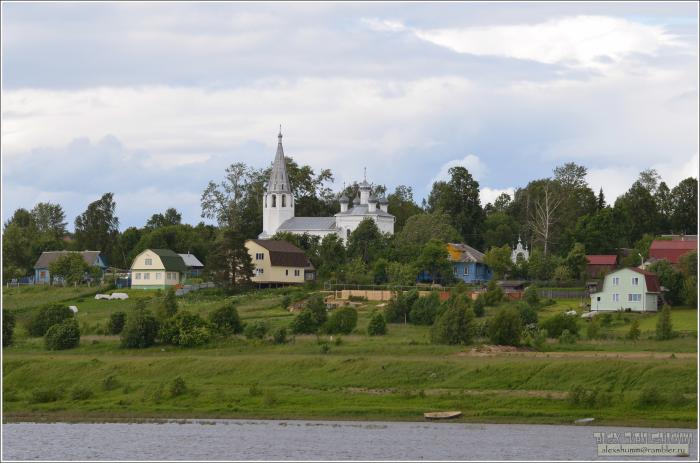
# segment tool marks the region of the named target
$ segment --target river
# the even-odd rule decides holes
[[[3,425],[3,460],[318,460],[587,460],[597,458],[596,433],[617,433],[636,432],[691,433],[690,458],[677,458],[686,461],[697,460],[697,430],[633,428],[590,426],[487,424],[412,422],[368,422],[233,420],[189,420],[158,423],[9,423]]]

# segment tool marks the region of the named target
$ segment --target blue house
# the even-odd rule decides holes
[[[447,243],[448,258],[452,263],[454,277],[467,283],[476,284],[487,282],[492,278],[492,273],[490,269],[484,262],[484,254],[468,245],[459,243]]]
[[[79,253],[88,265],[89,266],[97,266],[104,272],[107,268],[107,263],[105,258],[101,255],[99,251],[89,251],[46,251],[41,254],[34,266],[35,274],[34,280],[36,284],[46,284],[51,282],[51,277],[49,269],[49,265],[62,256],[72,253]]]

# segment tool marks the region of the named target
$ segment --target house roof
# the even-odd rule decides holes
[[[380,209],[375,208],[371,209],[369,208],[368,204],[358,204],[344,212],[340,212],[335,214],[335,216],[356,215],[360,215],[364,216],[369,215],[373,215],[389,217],[394,217],[393,215]],[[358,200],[355,201],[359,202]]]
[[[628,269],[643,275],[644,275],[646,283],[647,292],[656,292],[656,293],[660,292],[660,285],[659,281],[658,276],[654,273],[640,269],[636,267],[631,267]]]
[[[179,254],[183,261],[186,266],[191,268],[194,267],[202,267],[204,266],[202,262],[194,255],[189,253],[185,254]]]
[[[173,271],[184,272],[188,270],[181,256],[173,251],[168,249],[147,249],[157,255],[158,255],[166,271]]]
[[[291,187],[286,168],[286,162],[283,149],[281,127],[278,137],[278,144],[276,153],[267,186],[267,192],[291,193]]]
[[[461,243],[448,243],[448,250],[449,260],[453,262],[472,262],[483,263],[484,254],[468,245]]]
[[[292,217],[281,224],[277,231],[295,231],[318,230],[336,230],[336,222],[334,217]]]
[[[269,251],[271,264],[273,266],[297,267],[314,268],[306,255],[303,250],[284,240],[270,240],[254,239],[249,240],[261,246]]]
[[[692,251],[697,251],[698,247],[697,241],[685,240],[654,240],[651,245],[649,251],[649,256],[658,259],[665,259],[673,264],[677,264],[681,256]]]
[[[589,265],[615,265],[617,261],[617,255],[585,255]]]
[[[62,256],[76,252],[80,254],[88,265],[93,266],[100,255],[100,251],[44,251],[39,257],[34,266],[35,269],[39,269],[48,268],[50,264]]]

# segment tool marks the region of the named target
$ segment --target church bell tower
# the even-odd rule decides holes
[[[263,199],[263,231],[260,236],[262,238],[268,238],[274,235],[282,223],[289,219],[294,217],[294,200],[286,168],[286,164],[283,149],[281,127],[279,129],[277,149],[269,179]]]

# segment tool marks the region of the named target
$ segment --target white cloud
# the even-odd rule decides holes
[[[484,206],[489,203],[494,203],[495,199],[503,193],[507,193],[513,200],[515,188],[511,187],[500,189],[496,188],[482,187],[480,190],[480,199],[482,206]]]
[[[442,165],[438,173],[430,182],[429,187],[435,182],[449,180],[449,169],[453,167],[459,167],[457,166],[465,167],[477,181],[483,178],[483,177],[488,171],[488,167],[482,162],[478,156],[472,154],[468,154],[464,158],[451,160]]]
[[[363,18],[362,22],[366,25],[372,30],[380,32],[398,32],[403,31],[407,29],[400,21],[384,20],[375,18]]]

